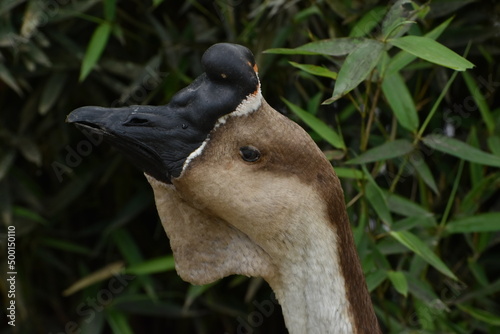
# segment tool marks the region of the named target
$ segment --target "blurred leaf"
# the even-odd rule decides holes
[[[457,157],[469,161],[488,166],[500,167],[500,157],[484,152],[456,139],[436,134],[432,134],[423,138],[422,141],[428,146],[434,149]]]
[[[373,272],[371,272],[366,275],[366,282],[368,289],[369,292],[371,292],[381,284],[387,277],[387,271],[382,269],[380,269]]]
[[[500,231],[500,212],[489,212],[491,213],[478,214],[471,216],[459,219],[449,222],[446,226],[446,232],[451,233],[464,233],[481,232],[485,232]]]
[[[106,20],[110,22],[114,20],[115,19],[116,9],[116,4],[117,0],[104,0],[104,16]]]
[[[409,161],[415,169],[417,173],[422,179],[427,186],[432,190],[433,190],[435,194],[439,194],[439,192],[433,175],[429,167],[425,161],[422,155],[418,152],[414,152],[410,157]]]
[[[403,79],[399,73],[395,73],[384,77],[382,84],[382,90],[393,112],[401,126],[410,131],[414,132],[418,129],[419,121],[414,101]]]
[[[123,313],[109,308],[107,309],[106,310],[106,318],[111,329],[112,329],[113,333],[126,334],[134,334],[133,330],[130,326],[127,320],[127,316]]]
[[[416,203],[400,195],[383,190],[384,195],[386,199],[387,204],[391,211],[407,217],[411,216],[428,217],[433,216],[431,212],[428,211]]]
[[[492,152],[494,154],[497,156],[500,156],[500,136],[496,135],[492,135],[487,138],[488,147]]]
[[[394,223],[392,227],[393,231],[409,230],[415,227],[422,227],[433,228],[437,226],[436,220],[434,216],[429,214],[425,214],[427,215],[409,216]]]
[[[378,24],[384,16],[387,10],[385,6],[376,6],[365,14],[362,18],[357,21],[355,25],[351,30],[348,36],[352,38],[355,37],[363,37],[369,34]]]
[[[358,46],[346,57],[345,61],[340,70],[334,87],[334,91],[332,97],[324,102],[326,104],[331,103],[348,93],[357,86],[369,76],[371,72],[375,67],[381,55],[384,48],[384,44],[375,40],[365,40]]]
[[[64,72],[56,72],[50,76],[47,82],[44,87],[41,97],[39,105],[39,110],[40,114],[45,115],[53,106],[60,96],[60,94],[66,82],[67,76]]]
[[[73,294],[89,286],[107,279],[112,277],[118,274],[123,268],[123,262],[119,261],[107,265],[104,267],[78,280],[69,287],[63,291],[63,295],[68,296]]]
[[[407,297],[408,289],[408,283],[405,276],[402,272],[396,271],[389,271],[388,270],[387,275],[392,284],[396,290],[397,291],[404,296]]]
[[[36,222],[40,224],[47,225],[49,224],[49,221],[43,217],[38,213],[28,208],[23,207],[19,206],[14,206],[13,209],[13,214],[18,218],[28,219],[32,221]],[[77,248],[67,249],[67,250],[81,253],[80,250],[84,250],[83,254],[87,254],[89,253],[87,249],[77,245],[72,244],[77,247]],[[45,239],[46,242],[49,239]],[[80,251],[76,249],[79,248]]]
[[[485,97],[481,93],[481,91],[478,86],[474,78],[467,72],[463,72],[462,75],[467,86],[469,91],[478,107],[481,114],[484,122],[490,134],[493,134],[495,127],[495,121],[487,102]]]
[[[152,274],[162,272],[170,271],[175,269],[175,263],[174,259],[172,255],[167,255],[169,256],[164,256],[144,261],[130,266],[126,268],[126,272],[131,274],[138,275]]]
[[[344,149],[346,148],[342,138],[331,128],[321,120],[304,110],[283,98],[282,99],[285,104],[286,104],[288,108],[317,133],[325,140],[333,146],[340,149]]]
[[[404,26],[415,22],[408,21],[410,14],[410,9],[413,9],[412,2],[411,0],[397,0],[391,7],[387,13],[382,23],[382,34],[385,39],[392,37],[398,37],[405,33],[409,28]]]
[[[357,169],[349,168],[335,167],[334,169],[337,175],[340,179],[346,178],[359,179],[364,179],[365,177],[363,172]]]
[[[337,79],[337,73],[330,70],[324,67],[320,66],[305,64],[301,64],[290,61],[288,62],[293,66],[313,75],[325,77],[333,79]]]
[[[421,240],[415,235],[408,231],[390,231],[389,234],[394,238],[413,252],[418,255],[422,258],[428,263],[436,269],[445,275],[455,280],[459,280],[458,279],[443,262],[436,254],[432,252],[430,248]]]
[[[188,288],[188,293],[187,293],[183,309],[185,311],[187,311],[195,300],[214,285],[218,282],[213,282],[213,283],[202,285],[190,285]]]
[[[483,310],[478,309],[468,305],[461,304],[457,304],[458,308],[472,316],[474,318],[478,320],[486,323],[493,326],[500,326],[500,316],[491,313]]]
[[[16,155],[15,150],[10,150],[2,154],[4,155],[0,157],[0,181],[4,179],[5,176],[9,171],[11,167],[12,166]]]
[[[16,81],[10,72],[5,66],[3,62],[0,62],[0,79],[4,82],[18,94],[18,95],[23,96],[22,90],[21,89]]]
[[[94,32],[88,45],[83,60],[80,73],[79,81],[83,81],[88,75],[97,63],[107,43],[111,30],[111,24],[108,22],[104,22],[99,25]]]
[[[441,44],[428,37],[416,36],[405,36],[387,41],[391,44],[418,57],[433,63],[459,71],[464,71],[475,66],[467,60]]]
[[[459,207],[459,212],[468,215],[472,215],[476,213],[479,209],[482,204],[490,199],[496,192],[500,187],[500,173],[497,172],[482,178],[477,184],[472,187],[462,200]]]
[[[356,157],[346,162],[346,164],[362,164],[391,159],[398,157],[403,156],[409,153],[413,150],[413,145],[408,140],[404,139],[396,139],[398,140],[390,141],[386,142],[379,146],[370,149]]]
[[[265,50],[264,53],[296,55],[320,55],[339,56],[343,56],[352,52],[358,47],[365,43],[375,42],[373,40],[358,38],[336,38],[334,39],[329,39],[321,40],[305,44],[299,47],[292,49],[278,48]]]
[[[387,225],[391,226],[393,221],[383,192],[373,179],[364,166],[362,166],[368,181],[365,187],[365,194],[366,198],[381,220]]]

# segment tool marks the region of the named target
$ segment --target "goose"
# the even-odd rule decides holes
[[[66,121],[80,128],[100,135],[132,160],[144,173],[153,190],[157,211],[172,248],[177,272],[182,279],[193,284],[207,284],[232,274],[264,278],[269,284],[281,305],[286,326],[290,334],[335,333],[381,333],[356,250],[346,210],[342,188],[331,164],[304,129],[271,107],[262,96],[258,70],[252,52],[244,46],[220,42],[207,49],[201,59],[205,71],[189,85],[175,94],[167,105],[159,106],[140,105],[116,108],[90,106],[80,107],[69,114]]]

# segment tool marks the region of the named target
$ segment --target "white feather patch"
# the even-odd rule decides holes
[[[257,91],[253,94],[249,94],[237,107],[234,111],[219,118],[214,126],[214,130],[220,126],[226,123],[227,119],[231,117],[237,117],[249,115],[259,109],[262,103],[262,97],[260,85],[260,81]],[[182,171],[179,177],[183,175],[184,172],[193,159],[201,155],[206,145],[210,139],[210,133],[202,144],[187,157],[183,165]]]

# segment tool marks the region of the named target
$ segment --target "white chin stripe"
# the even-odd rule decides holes
[[[260,82],[257,91],[253,94],[249,94],[237,107],[234,111],[219,118],[215,124],[214,129],[216,129],[220,126],[224,124],[231,117],[237,117],[249,115],[259,109],[262,103],[262,95],[261,93]],[[206,145],[210,139],[210,133],[203,143],[195,150],[188,156],[183,165],[182,171],[179,177],[181,177],[189,164],[190,164],[192,160],[201,155]]]

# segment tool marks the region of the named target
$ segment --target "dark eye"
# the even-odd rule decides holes
[[[261,155],[260,151],[256,148],[252,146],[245,146],[240,148],[240,154],[243,159],[244,160],[248,162],[254,162],[258,160],[261,156]]]

